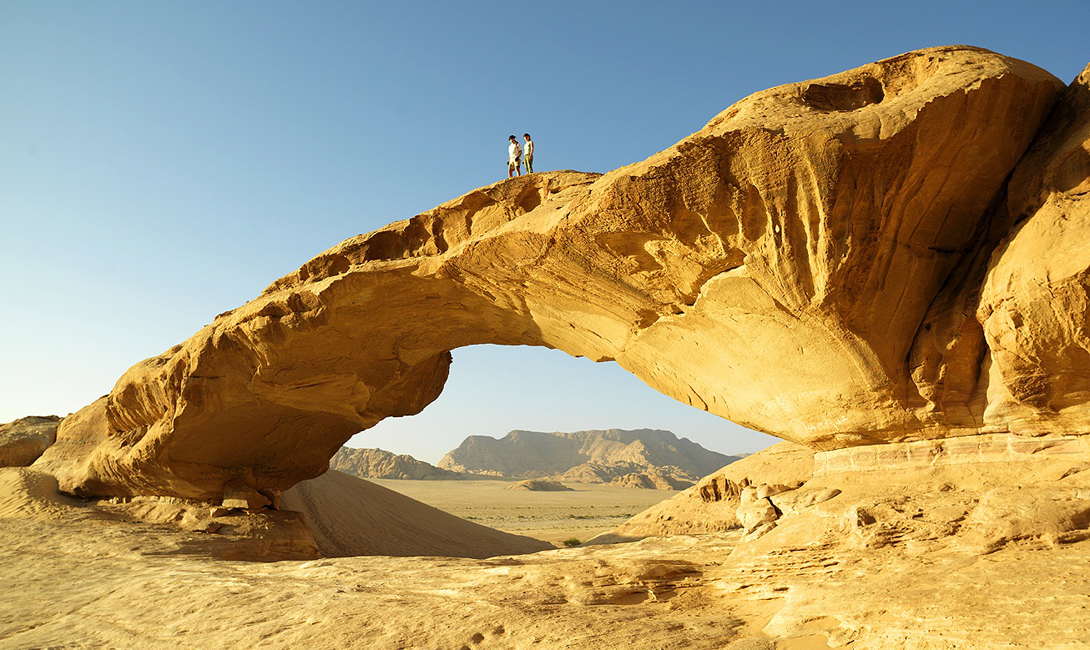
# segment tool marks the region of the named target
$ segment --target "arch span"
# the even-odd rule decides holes
[[[824,448],[939,435],[980,423],[951,420],[916,388],[908,358],[913,339],[929,307],[959,262],[973,250],[982,220],[1063,86],[1053,76],[1028,64],[973,48],[933,48],[889,59],[820,80],[774,88],[743,99],[671,149],[603,176],[569,171],[537,173],[481,188],[411,219],[347,240],[272,284],[258,299],[220,316],[186,342],[127,371],[108,396],[68,419],[47,459],[68,491],[86,494],[146,493],[211,498],[237,483],[272,493],[319,474],[342,442],[385,417],[416,414],[440,394],[454,348],[483,343],[544,346],[597,360],[613,359],[653,387],[683,402],[780,437]]]

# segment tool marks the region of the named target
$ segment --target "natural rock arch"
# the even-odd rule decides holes
[[[222,496],[225,484],[242,484],[271,494],[323,472],[331,455],[349,437],[386,417],[416,414],[441,392],[450,361],[449,350],[472,344],[541,345],[597,360],[613,359],[662,393],[761,431],[822,448],[977,432],[984,426],[985,398],[972,390],[979,383],[980,345],[973,363],[950,366],[952,346],[921,346],[917,330],[946,314],[934,305],[956,304],[995,243],[985,236],[1009,175],[1063,87],[1058,80],[1034,66],[976,48],[952,47],[917,51],[823,79],[770,89],[738,102],[682,142],[648,159],[602,176],[568,171],[532,174],[477,190],[406,221],[346,241],[274,283],[252,302],[219,317],[187,341],[128,370],[108,396],[65,420],[57,443],[41,461],[59,475],[63,490],[84,494],[167,494],[199,498]],[[951,316],[935,332],[966,326],[980,340],[979,328]],[[970,391],[945,393],[956,377]]]

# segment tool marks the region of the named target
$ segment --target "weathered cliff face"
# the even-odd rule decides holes
[[[1046,411],[1052,426],[1081,412],[1079,336],[1071,320],[1086,319],[1072,278],[1069,316],[1040,326],[1044,332],[1063,332],[1071,343],[1061,351],[1045,333],[1014,343],[1010,330],[1015,303],[1003,297],[1034,278],[1003,271],[1033,252],[1013,240],[1005,245],[980,289],[991,251],[1023,206],[1008,214],[1003,206],[1026,194],[1016,182],[1005,204],[1004,185],[1064,87],[1056,78],[1029,64],[974,48],[950,47],[914,52],[819,80],[772,88],[734,104],[701,130],[659,155],[601,176],[571,172],[542,173],[497,183],[369,235],[351,238],[271,285],[261,297],[218,318],[188,341],[127,371],[109,396],[65,421],[57,443],[40,462],[59,474],[63,489],[86,494],[150,492],[214,498],[229,481],[273,492],[325,471],[328,459],[348,437],[386,417],[415,414],[439,395],[454,348],[481,343],[541,345],[600,360],[613,359],[663,393],[751,427],[818,449],[974,433],[988,427],[1035,431],[1034,419]],[[1052,185],[1081,188],[1077,162],[1057,162]],[[1016,310],[1023,322],[1042,310],[1028,305]],[[1018,348],[1026,344],[1042,353],[1027,360]],[[1034,273],[1061,272],[1057,259]],[[979,306],[983,325],[968,316]]]

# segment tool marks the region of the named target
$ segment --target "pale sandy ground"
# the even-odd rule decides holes
[[[565,482],[574,491],[538,492],[506,489],[514,480],[408,481],[404,480],[372,479],[370,481],[447,512],[493,528],[546,541],[558,546],[565,540],[573,538],[584,541],[615,528],[636,514],[664,500],[677,495],[678,491],[623,488],[601,484]]]
[[[1090,465],[1056,462],[1013,470],[921,470],[824,477],[805,489],[839,488],[838,496],[781,518],[771,532],[749,540],[738,532],[655,538],[624,544],[583,547],[485,559],[422,557],[344,557],[302,561],[256,562],[216,559],[218,548],[235,543],[222,536],[130,521],[123,506],[99,505],[63,498],[52,492],[49,478],[21,469],[0,469],[0,648],[9,649],[54,648],[116,648],[615,649],[817,650],[825,648],[882,649],[1084,649],[1090,639]]]

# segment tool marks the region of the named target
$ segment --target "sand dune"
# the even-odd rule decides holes
[[[552,548],[550,544],[532,538],[509,534],[467,521],[360,478],[332,470],[319,477],[302,483],[283,494],[281,508],[302,512],[323,555],[330,557],[369,555],[407,556],[422,555],[478,558],[527,553]]]

